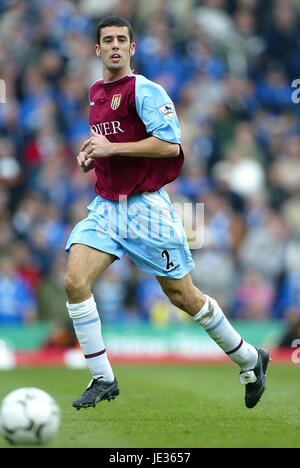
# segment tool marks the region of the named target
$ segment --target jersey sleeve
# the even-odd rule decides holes
[[[135,95],[136,109],[139,116],[146,128],[148,134],[169,142],[180,144],[181,142],[181,132],[174,104],[166,92],[163,87],[147,79],[141,75],[136,75]]]

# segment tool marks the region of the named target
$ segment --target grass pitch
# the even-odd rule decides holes
[[[72,400],[83,392],[91,377],[87,370],[73,370],[61,368],[49,368],[21,369],[0,372],[0,401],[9,392],[19,387],[34,386],[44,389],[56,399],[62,411],[62,425],[59,432],[47,447],[54,448],[215,448],[223,447],[238,448],[254,447],[269,448],[289,447],[300,448],[300,404],[299,399],[300,367],[293,364],[270,364],[267,379],[267,389],[261,402],[252,411],[244,407],[244,387],[239,384],[237,367],[233,365],[176,365],[113,366],[119,383],[120,395],[115,401],[110,402],[105,401],[93,408],[78,411],[72,408]],[[0,435],[0,448],[7,448],[11,447]]]

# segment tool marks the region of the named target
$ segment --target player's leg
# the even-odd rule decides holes
[[[180,279],[174,279],[163,277],[157,277],[158,280],[163,290],[173,304],[193,317],[196,322],[202,326],[211,337],[219,346],[241,369],[240,379],[241,383],[246,384],[246,397],[245,395],[246,406],[250,408],[254,407],[259,400],[265,388],[265,375],[269,359],[269,355],[267,351],[263,349],[257,348],[246,342],[233,327],[225,316],[217,301],[201,292],[194,286],[190,275],[188,274]]]
[[[116,258],[115,256],[82,244],[73,244],[70,249],[64,281],[64,285],[69,304],[74,304],[82,302],[90,298],[92,293],[91,288],[97,278],[114,262]]]
[[[257,359],[257,351],[252,345],[248,345],[233,328],[225,316],[222,310],[215,300],[205,295],[195,287],[189,274],[180,279],[161,278],[157,278],[163,290],[173,304],[193,317],[196,322],[200,324],[228,356],[241,367],[242,371],[251,369],[256,365]]]
[[[129,227],[134,234],[133,239],[129,237],[122,240],[124,250],[140,269],[146,273],[157,277],[163,290],[174,304],[192,316],[207,332],[230,358],[240,366],[243,377],[251,379],[247,385],[247,406],[254,406],[253,402],[257,403],[257,397],[264,389],[264,376],[268,360],[268,353],[264,350],[258,350],[253,346],[244,341],[234,329],[215,300],[205,295],[193,285],[189,272],[194,268],[194,264],[181,219],[177,216],[166,192],[161,189],[151,194],[141,194],[132,198],[129,202],[128,210],[133,220]],[[259,388],[249,387],[254,384],[254,380],[262,383]],[[139,236],[140,242],[135,241]]]
[[[69,314],[73,322],[77,337],[86,359],[93,378],[89,386],[82,396],[73,401],[73,406],[78,408],[92,406],[104,399],[112,399],[119,394],[118,386],[109,362],[102,336],[100,316],[92,292],[92,286],[94,282],[111,264],[114,260],[122,258],[124,251],[112,230],[116,223],[116,213],[115,204],[99,196],[98,195],[88,207],[88,216],[76,225],[68,238],[65,249],[69,254],[68,264],[64,281],[65,288],[68,299],[67,306]]]
[[[107,396],[107,390],[106,385],[111,390],[111,385],[116,392],[117,386],[114,375],[109,361],[107,355],[101,332],[101,323],[100,318],[92,292],[92,286],[95,281],[107,267],[113,263],[115,256],[81,244],[73,244],[70,250],[66,273],[64,279],[64,286],[68,298],[67,307],[70,317],[73,321],[75,332],[93,378],[92,382],[93,386],[90,391],[92,393],[79,398],[78,406],[75,399],[73,405],[79,408],[83,407],[93,406],[98,402],[94,399],[109,399],[105,396],[115,397],[110,392]],[[101,392],[95,387],[95,383],[100,379],[102,385]]]

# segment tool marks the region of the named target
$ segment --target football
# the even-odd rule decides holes
[[[39,445],[48,443],[59,430],[61,419],[61,414],[60,409],[55,400],[46,392],[37,388],[26,387],[15,390],[10,393],[3,399],[0,409],[0,430],[3,436],[12,444],[26,444]]]

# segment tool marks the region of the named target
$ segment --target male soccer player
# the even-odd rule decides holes
[[[95,168],[97,179],[95,187],[96,197],[88,207],[88,217],[77,224],[69,237],[66,248],[69,255],[64,284],[68,300],[67,308],[93,379],[83,394],[74,400],[73,405],[78,409],[93,406],[103,400],[115,399],[119,393],[118,384],[108,359],[102,337],[100,318],[92,292],[92,285],[105,269],[126,253],[145,273],[155,276],[172,303],[193,317],[222,349],[240,368],[240,382],[246,385],[245,400],[246,406],[251,408],[256,405],[265,389],[265,376],[269,360],[269,353],[264,348],[256,348],[242,339],[229,322],[216,301],[198,290],[193,284],[189,273],[194,265],[181,221],[174,211],[168,196],[163,186],[176,178],[181,170],[184,158],[181,146],[180,129],[174,105],[163,88],[131,70],[130,59],[135,53],[132,28],[128,21],[119,17],[109,17],[98,24],[97,31],[96,55],[102,60],[103,78],[90,87],[90,118],[91,137],[84,142],[77,159],[79,166],[84,173]]]

